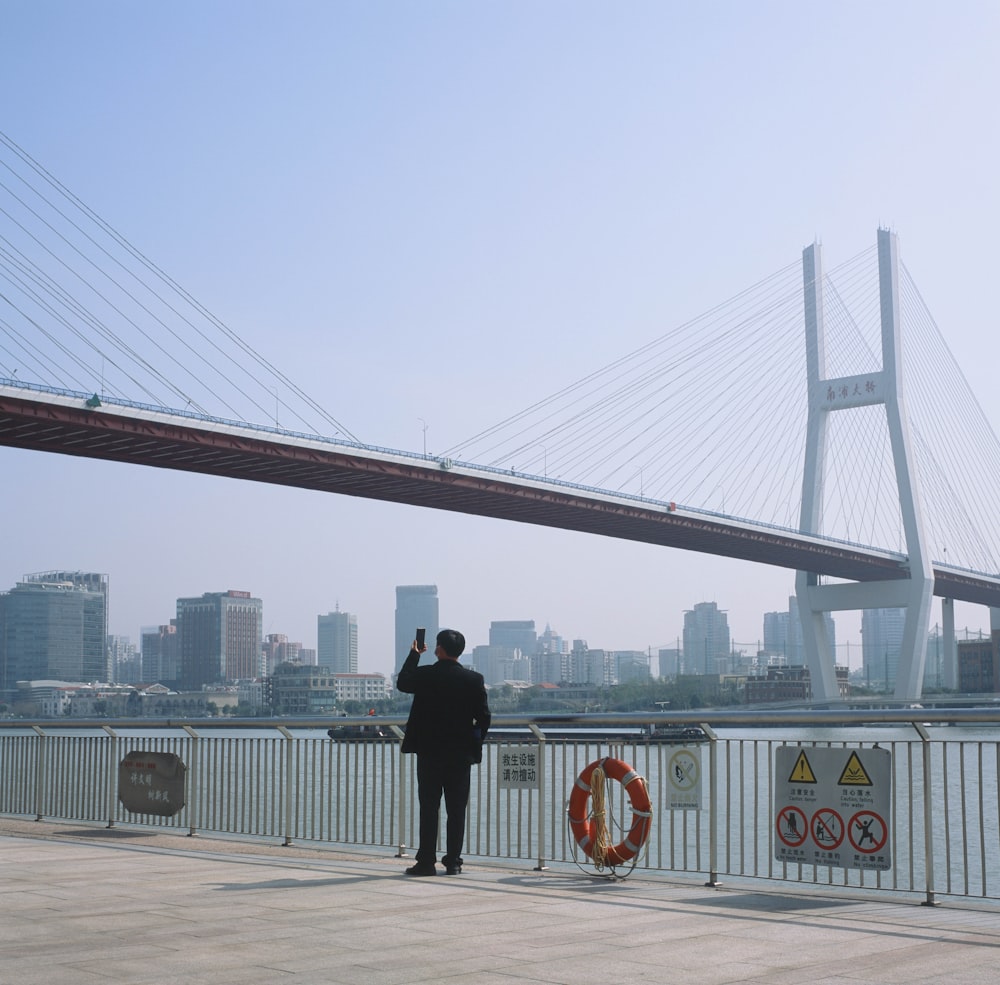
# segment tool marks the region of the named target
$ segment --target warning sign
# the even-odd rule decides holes
[[[673,752],[668,763],[667,808],[671,810],[700,810],[702,806],[701,799],[701,752],[697,747],[691,748],[684,747]]]
[[[882,816],[871,811],[860,811],[851,818],[849,824],[849,838],[854,849],[858,852],[870,855],[880,851],[886,843],[888,832],[885,820]]]
[[[841,785],[854,785],[871,786],[872,782],[864,768],[857,753],[852,753],[846,764],[838,782]]]
[[[891,753],[881,749],[837,749],[814,747],[782,746],[777,748],[775,760],[775,858],[780,861],[886,871],[891,865],[888,823],[891,806]]]
[[[813,784],[817,782],[804,750],[801,750],[788,779],[789,783],[808,783]]]
[[[787,806],[778,812],[777,832],[779,839],[788,847],[795,848],[802,845],[808,835],[808,827],[805,815],[799,807]]]
[[[814,842],[830,851],[839,847],[844,837],[844,822],[840,814],[834,809],[824,808],[814,813],[811,823],[811,833]]]

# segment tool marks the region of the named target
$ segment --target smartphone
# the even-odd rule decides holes
[[[415,637],[418,648],[424,645],[425,641],[425,637],[426,631],[425,627],[417,627],[416,630]]]

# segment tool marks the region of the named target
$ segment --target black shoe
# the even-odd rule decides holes
[[[418,863],[406,869],[405,874],[412,876],[434,876],[437,874],[435,865],[431,863],[424,863],[418,862]]]
[[[446,865],[446,875],[452,875],[461,874],[462,870],[462,866],[461,863],[453,864],[450,863]]]

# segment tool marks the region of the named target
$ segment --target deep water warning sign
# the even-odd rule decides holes
[[[891,849],[888,824],[891,807],[891,753],[881,749],[838,749],[782,745],[776,749],[775,764],[774,844],[776,860],[871,870],[891,869]]]

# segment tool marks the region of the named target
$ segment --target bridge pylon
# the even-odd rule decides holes
[[[798,570],[796,577],[796,593],[814,698],[833,701],[841,698],[835,674],[835,655],[831,653],[825,630],[825,612],[900,607],[906,610],[895,685],[895,698],[902,700],[918,699],[921,693],[934,581],[911,446],[907,415],[904,408],[898,282],[898,244],[894,233],[878,230],[878,252],[882,358],[881,371],[835,378],[826,377],[821,247],[816,243],[803,250],[803,273],[808,389],[808,411],[800,528],[803,533],[823,534],[823,497],[828,415],[873,405],[884,405],[907,551],[909,578],[889,581],[821,583],[818,574]]]

